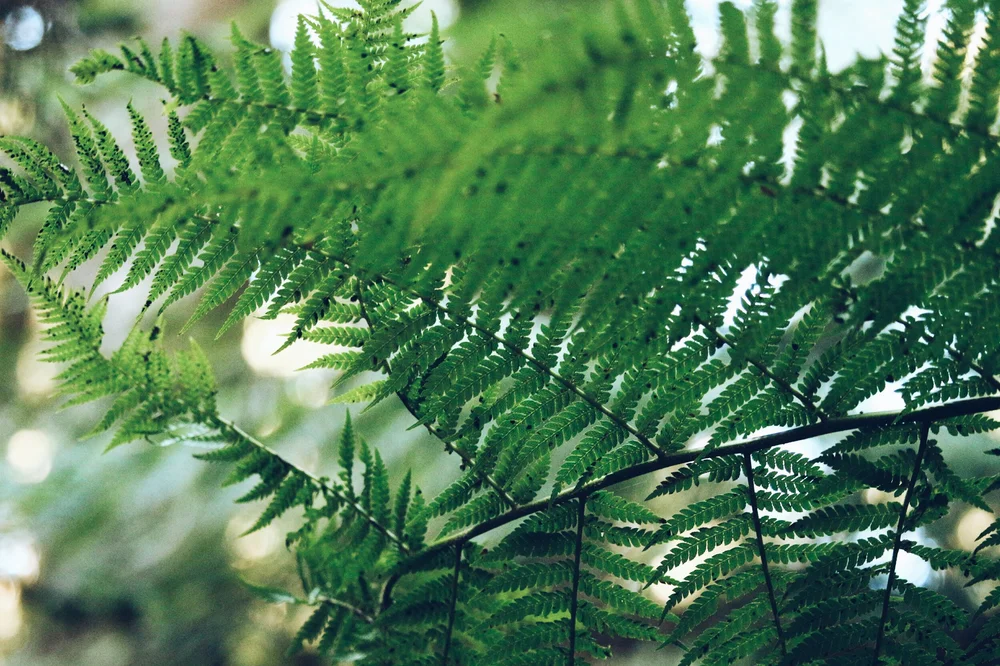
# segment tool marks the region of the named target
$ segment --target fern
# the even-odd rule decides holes
[[[49,206],[29,265],[5,251],[2,259],[35,301],[70,403],[107,398],[108,412],[93,430],[112,430],[109,447],[139,439],[212,445],[197,457],[232,467],[226,483],[247,485],[239,501],[262,503],[255,531],[292,512],[297,522],[286,543],[297,553],[304,596],[266,590],[271,599],[315,606],[291,646],[368,664],[579,664],[608,655],[617,638],[676,645],[684,663],[990,663],[998,650],[997,594],[972,609],[898,577],[903,552],[978,583],[998,580],[995,524],[971,554],[918,543],[913,534],[944,519],[957,502],[994,510],[997,476],[963,477],[950,467],[939,433],[963,438],[997,429],[986,413],[1000,408],[996,266],[1000,252],[993,214],[1000,186],[996,135],[1000,9],[995,1],[954,0],[929,83],[921,79],[925,3],[904,2],[892,56],[829,72],[816,32],[817,0],[793,1],[791,44],[774,36],[776,3],[759,0],[748,17],[731,2],[721,6],[722,49],[711,62],[701,61],[683,1],[632,0],[563,22],[522,59],[507,38],[485,39],[486,51],[451,62],[435,16],[427,39],[403,32],[407,10],[394,1],[367,0],[299,22],[287,77],[278,54],[233,30],[232,72],[197,38],[93,52],[72,68],[81,84],[117,71],[148,79],[166,90],[169,154],[178,163],[169,177],[146,120],[129,105],[137,170],[99,118],[64,105],[80,173],[32,140],[0,139],[0,237],[35,203]],[[105,304],[61,284],[103,252],[91,288],[125,272],[116,289],[136,290],[150,277],[145,309],[178,310],[184,297],[201,292],[184,330],[225,332],[251,315],[295,314],[283,348],[305,339],[331,348],[308,367],[338,370],[336,402],[373,404],[393,397],[461,463],[439,496],[425,499],[408,474],[394,492],[381,453],[343,423],[336,481],[299,468],[218,415],[210,363],[197,347],[171,355],[162,348],[163,324],[136,328],[110,357],[101,354]],[[894,391],[905,403],[898,412],[870,412],[866,401]],[[657,474],[643,503],[629,499],[626,483]],[[823,452],[808,457],[792,445],[823,436]],[[969,53],[976,17],[986,19],[983,47]],[[487,550],[479,538],[509,527]],[[869,503],[869,488],[892,496]]]

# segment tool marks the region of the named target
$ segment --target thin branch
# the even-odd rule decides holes
[[[872,664],[876,666],[880,663],[880,655],[889,613],[891,596],[896,577],[896,568],[905,526],[905,521],[915,487],[920,474],[922,462],[927,448],[931,419],[920,421],[920,440],[913,471],[906,490],[905,496],[897,524],[887,582],[882,607]]]
[[[470,469],[475,467],[474,459],[460,449],[454,446],[439,429],[428,423],[422,423],[429,433],[441,441],[444,445],[446,452],[457,454],[466,466]],[[518,504],[501,485],[489,473],[482,476],[483,481],[495,491],[503,502],[513,509]],[[414,419],[421,421],[417,408],[402,392],[398,392],[397,397]]]
[[[474,468],[473,458],[453,445],[445,434],[431,424],[423,421],[420,416],[417,406],[407,397],[403,391],[398,391],[396,395],[404,407],[416,421],[422,422],[428,433],[441,441],[448,453],[456,453],[467,467]],[[513,509],[518,504],[491,475],[487,474],[482,478],[498,495],[503,502]],[[361,278],[356,278],[358,285],[355,290],[361,316],[371,329],[372,323],[362,297]],[[390,372],[388,361],[384,359],[380,365],[386,373]]]
[[[945,419],[992,411],[1000,409],[1000,396],[961,400],[946,404],[929,407],[907,413],[896,411],[845,416],[747,440],[743,442],[719,447],[710,451],[698,450],[684,451],[615,472],[593,482],[565,491],[553,498],[547,498],[523,505],[485,521],[465,532],[442,540],[421,551],[419,557],[425,557],[494,530],[513,521],[632,479],[654,472],[686,464],[698,460],[751,453],[820,436],[864,428],[877,428]]]
[[[342,608],[350,612],[368,624],[374,624],[375,619],[364,611],[346,602],[333,598],[325,596],[319,596],[316,600]]]
[[[911,106],[903,106],[879,99],[878,95],[879,91],[863,86],[842,87],[834,84],[832,77],[825,80],[811,80],[807,83],[814,88],[819,88],[831,94],[864,102],[877,109],[888,111],[931,125],[936,125],[950,133],[949,139],[953,139],[964,133],[984,143],[983,148],[989,151],[996,148],[1000,139],[1000,135],[988,129],[984,130],[947,119],[940,118],[916,111]],[[783,71],[756,64],[749,65],[726,60],[721,66],[726,69],[741,69],[745,71],[752,71],[756,74],[762,73],[777,77],[786,88],[794,89],[793,77]],[[716,58],[715,63],[721,62]]]
[[[282,105],[244,98],[237,100],[215,97],[210,94],[205,94],[198,101],[222,106],[229,105],[240,105],[250,107],[256,107],[274,111],[290,112],[294,114],[307,117],[313,126],[327,120],[340,120],[344,118],[342,113],[312,109],[307,109],[293,105]]]
[[[393,601],[392,597],[392,593],[402,574],[397,572],[390,575],[383,587],[381,595],[380,610],[382,612],[386,611],[391,605]]]
[[[949,354],[953,356],[955,360],[966,363],[968,367],[980,376],[980,378],[1000,393],[1000,381],[996,376],[980,365],[971,359],[953,345],[949,343],[946,348]],[[924,336],[932,342],[936,339],[936,336],[926,330]],[[900,318],[895,321],[905,326],[907,323]]]
[[[804,407],[820,421],[827,421],[827,415],[817,407],[813,403],[808,397],[796,389],[788,382],[776,375],[762,362],[747,355],[745,360],[780,388],[800,402]],[[736,343],[713,327],[702,321],[699,317],[695,316],[694,321],[700,324],[718,340],[731,348],[735,349]]]
[[[752,455],[744,452],[744,461],[753,521],[762,569],[780,648],[783,656],[787,654],[785,639],[782,627],[773,584],[768,564],[758,508],[758,504],[754,479]]]
[[[608,407],[571,381],[563,377],[553,369],[536,359],[528,352],[511,343],[493,331],[481,326],[474,321],[453,311],[437,300],[410,289],[387,277],[379,275],[378,279],[418,298],[428,305],[473,329],[485,336],[491,338],[547,375],[554,381],[576,395],[633,437],[660,459],[664,459],[667,454],[662,449]],[[349,268],[349,264],[333,256],[325,255]]]
[[[579,597],[579,587],[581,571],[581,562],[586,512],[586,495],[578,499],[577,529],[576,534],[573,575],[572,580],[569,625],[569,644],[568,648],[569,658],[569,666],[575,666],[576,642],[576,627]]]
[[[960,351],[950,344],[948,350],[958,361],[967,363],[970,368],[975,372],[988,384],[997,391],[1000,391],[1000,380],[987,370],[980,365],[969,359]]]
[[[410,548],[403,539],[381,523],[358,503],[350,498],[338,488],[332,485],[325,479],[318,477],[304,469],[292,463],[269,447],[257,440],[234,424],[213,414],[208,419],[211,425],[234,439],[243,441],[283,462],[298,473],[306,477],[326,493],[335,497],[340,501],[349,506],[358,515],[394,543],[406,554],[410,554]]]
[[[459,543],[455,545],[455,560],[451,594],[448,621],[442,660],[442,666],[447,666],[449,653],[451,646],[457,607],[457,600],[459,588],[459,581],[463,547],[465,543]]]
[[[978,364],[974,362],[970,362],[970,368],[979,374],[981,378],[997,391],[1000,391],[1000,382],[994,375]]]

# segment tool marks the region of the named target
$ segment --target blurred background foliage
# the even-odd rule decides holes
[[[282,542],[295,517],[240,539],[259,509],[232,504],[240,489],[218,490],[222,472],[169,448],[125,446],[101,457],[102,442],[82,439],[107,405],[86,405],[59,412],[51,394],[57,369],[37,362],[38,328],[22,292],[6,272],[0,272],[0,666],[66,664],[112,666],[134,664],[238,665],[319,663],[309,652],[288,659],[283,653],[308,609],[273,604],[252,594],[240,579],[297,591],[295,564]],[[126,102],[130,99],[156,123],[161,91],[131,79],[109,76],[87,89],[71,86],[67,66],[91,47],[109,48],[134,34],[157,40],[189,30],[224,50],[230,21],[236,21],[246,35],[286,51],[290,47],[297,13],[316,10],[316,0],[33,0],[0,0],[0,134],[29,134],[70,155],[58,97],[76,106],[85,105],[127,141]],[[209,354],[219,379],[221,412],[307,468],[332,475],[335,453],[331,440],[343,421],[343,408],[327,404],[332,375],[320,371],[294,372],[319,354],[304,342],[272,357],[289,322],[253,320],[211,343],[220,321],[204,320],[193,333]],[[424,492],[434,494],[458,474],[458,464],[423,430],[407,430],[413,421],[399,405],[387,401],[354,421],[362,436],[378,446],[396,481],[411,467]],[[869,56],[888,51],[900,0],[838,0],[824,4],[820,23],[832,66],[843,66],[859,52]],[[514,3],[501,0],[425,0],[409,29],[426,31],[432,8],[458,38],[450,48],[461,49],[463,27],[499,23],[517,33],[521,17]],[[990,519],[984,511],[964,507],[938,532],[920,537],[944,545],[967,548]],[[106,326],[109,348],[118,347],[139,311],[142,289],[112,297]],[[688,0],[705,52],[713,49],[717,0]],[[966,607],[974,600],[957,583],[933,572],[912,570],[904,577],[943,589]],[[623,664],[667,663],[670,657],[623,644],[617,650]],[[873,398],[871,409],[899,408],[891,394]],[[996,444],[971,437],[961,441],[967,452]],[[952,448],[957,470],[979,475],[1000,470],[962,470],[963,451]],[[626,490],[639,497],[659,479],[648,478]],[[520,26],[515,44],[545,38]],[[23,254],[31,239],[27,234],[13,238],[13,251]],[[931,27],[944,21],[932,3]],[[695,501],[698,490],[670,501]],[[171,317],[185,317],[183,305]],[[900,565],[920,568],[920,561]]]
[[[304,619],[297,608],[272,604],[251,594],[241,580],[298,590],[294,559],[284,550],[284,533],[295,522],[272,526],[247,538],[237,538],[260,513],[257,507],[234,507],[239,489],[219,490],[224,470],[201,464],[180,450],[130,446],[101,457],[102,441],[81,439],[108,405],[94,404],[61,411],[51,395],[56,368],[37,362],[38,328],[22,292],[5,271],[0,273],[0,665],[78,664],[112,666],[129,664],[244,665],[317,662],[311,654],[283,657],[291,637]],[[250,37],[287,48],[298,11],[315,9],[316,3],[266,0],[49,0],[28,5],[0,0],[0,134],[27,134],[71,155],[58,97],[75,106],[86,105],[123,139],[129,135],[125,105],[129,98],[155,122],[162,91],[131,79],[113,77],[87,89],[73,86],[66,67],[92,47],[110,48],[136,34],[157,40],[188,29],[224,51],[232,20]],[[255,321],[213,343],[215,321],[193,334],[207,347],[219,379],[223,412],[306,467],[331,473],[335,454],[329,444],[344,416],[342,407],[325,406],[332,376],[319,372],[293,373],[315,357],[308,345],[271,357],[288,322]],[[410,432],[402,410],[389,405],[358,420],[359,431],[370,441],[379,442],[395,473],[409,467],[432,470],[442,452],[426,434]],[[106,328],[109,346],[118,344],[129,329],[141,304],[137,292],[113,296]],[[434,492],[449,479],[429,473],[422,485]],[[12,239],[12,250],[23,253],[32,237],[27,233]],[[458,7],[444,1],[438,13],[455,16]]]

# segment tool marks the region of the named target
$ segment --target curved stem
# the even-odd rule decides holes
[[[953,138],[964,132],[982,142],[987,150],[995,148],[1000,135],[989,130],[971,126],[919,112],[908,106],[903,106],[894,102],[881,100],[866,87],[862,86],[842,87],[834,84],[831,79],[825,80],[810,80],[809,84],[824,91],[841,97],[864,101],[880,109],[891,111],[905,117],[924,122],[929,125],[936,125],[950,133]],[[792,87],[792,77],[782,71],[755,64],[751,65],[727,61],[724,66],[729,69],[740,69],[769,75],[780,79],[784,85]]]
[[[441,441],[444,445],[446,452],[457,454],[466,466],[471,469],[475,466],[474,459],[453,445],[441,431],[428,423],[423,423],[429,433]],[[501,485],[490,474],[484,474],[481,479],[494,490],[505,504],[512,508],[516,507],[517,503]],[[416,406],[400,391],[396,396],[415,420],[421,420]]]
[[[780,647],[783,656],[787,654],[785,639],[782,627],[774,588],[767,559],[760,518],[754,479],[752,455],[744,452],[744,463],[754,527],[763,574]]]
[[[586,496],[581,496],[578,501],[578,510],[573,573],[571,589],[571,599],[569,623],[569,644],[568,648],[569,658],[569,666],[574,666],[576,650],[576,627],[579,598],[579,584],[580,580],[583,539],[586,515]]]
[[[902,537],[904,533],[906,516],[912,499],[913,492],[920,474],[922,462],[927,448],[929,431],[931,420],[920,421],[920,440],[913,471],[908,484],[897,524],[887,581],[875,645],[872,665],[878,666],[889,612],[892,590],[895,583],[897,562],[901,547]]]
[[[955,417],[992,411],[1000,409],[1000,396],[962,400],[909,412],[885,412],[847,416],[758,437],[740,443],[718,447],[710,451],[684,451],[622,470],[581,486],[567,490],[553,498],[547,498],[523,505],[485,521],[465,532],[442,540],[421,551],[419,557],[425,557],[494,530],[513,521],[560,504],[589,495],[596,491],[657,471],[686,464],[696,460],[751,453],[824,435],[864,428],[875,428],[912,423],[932,422]]]
[[[450,442],[445,434],[431,424],[423,422],[425,429],[444,444],[445,450],[450,453],[456,453],[467,467],[474,468],[474,459],[456,447]],[[483,481],[495,491],[503,502],[512,508],[517,506],[516,502],[492,476],[487,474],[483,476]],[[363,299],[361,287],[362,280],[356,277],[357,285],[355,292],[362,317],[371,329],[372,323]],[[422,422],[417,406],[410,401],[403,391],[398,391],[396,394],[401,403],[416,421]],[[382,369],[388,374],[390,370],[388,360],[383,360],[381,364]]]
[[[966,363],[979,377],[994,389],[1000,392],[1000,380],[985,368],[971,359],[953,345],[949,343],[946,347],[949,354],[953,356],[955,360]],[[925,336],[932,342],[937,338],[929,332],[925,332]],[[902,318],[898,318],[895,322],[906,325]]]
[[[746,361],[781,389],[797,400],[812,414],[820,421],[827,421],[827,415],[821,410],[805,395],[796,389],[788,382],[776,375],[763,363],[749,356],[745,357]],[[718,340],[731,348],[735,349],[736,343],[710,325],[702,321],[699,317],[695,316],[695,321],[700,324]]]
[[[207,419],[210,425],[216,428],[225,435],[228,433],[232,439],[243,441],[279,460],[314,483],[324,492],[335,497],[344,504],[350,506],[353,511],[401,549],[406,554],[410,554],[410,549],[404,540],[390,529],[381,523],[358,503],[350,498],[338,488],[332,485],[325,479],[318,477],[289,461],[269,447],[257,440],[234,424],[220,417],[213,415]]]
[[[461,323],[504,346],[512,353],[519,356],[568,390],[576,395],[633,437],[660,459],[664,459],[666,454],[662,449],[613,411],[573,382],[563,377],[552,368],[536,359],[528,352],[512,344],[496,333],[479,325],[475,321],[454,312],[445,305],[437,300],[409,289],[385,276],[379,276],[379,279],[422,300],[426,304],[448,315],[454,320]],[[334,257],[330,258],[341,263],[349,268],[348,264]]]
[[[969,359],[961,352],[953,346],[949,344],[948,349],[949,353],[953,354],[957,360],[968,363],[969,367],[980,376],[980,378],[996,390],[1000,392],[1000,381],[991,373],[977,363]]]
[[[342,608],[350,612],[366,623],[369,624],[374,624],[375,619],[364,611],[346,602],[333,598],[325,596],[319,596],[316,600]]]
[[[451,646],[457,607],[457,600],[459,588],[459,581],[462,556],[462,550],[465,543],[459,543],[455,545],[455,559],[449,610],[449,614],[442,660],[442,666],[447,666],[449,653]]]

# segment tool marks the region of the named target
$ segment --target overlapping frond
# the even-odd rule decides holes
[[[969,479],[953,471],[942,438],[981,435],[998,427],[984,412],[1000,408],[997,207],[1000,10],[994,1],[953,0],[941,44],[925,45],[925,2],[904,2],[892,56],[829,72],[816,31],[817,1],[794,1],[790,46],[774,36],[776,3],[760,0],[749,15],[723,2],[719,57],[703,63],[682,1],[635,0],[581,21],[568,17],[524,59],[499,35],[469,63],[450,63],[436,18],[426,41],[406,33],[398,0],[363,0],[359,9],[330,9],[299,22],[288,73],[278,53],[233,31],[233,73],[196,38],[92,53],[73,69],[81,83],[119,69],[158,82],[168,92],[169,163],[155,145],[145,119],[129,107],[138,171],[98,118],[67,108],[79,174],[35,141],[0,139],[11,166],[0,169],[0,234],[28,204],[49,204],[30,267],[5,254],[5,261],[36,297],[71,399],[113,398],[99,430],[118,425],[112,443],[165,436],[223,443],[202,458],[233,463],[232,483],[257,479],[241,500],[268,501],[253,530],[300,506],[304,523],[288,540],[300,557],[306,599],[317,608],[295,639],[329,655],[382,663],[572,664],[606,656],[609,636],[678,645],[687,663],[853,663],[986,663],[998,644],[995,591],[974,610],[900,575],[899,559],[912,556],[985,587],[1000,574],[987,550],[998,544],[995,524],[975,554],[946,550],[925,536],[958,505],[994,510],[997,470]],[[119,292],[150,282],[146,308],[166,308],[200,292],[188,325],[226,331],[248,316],[296,315],[284,346],[308,339],[330,350],[308,367],[340,370],[335,400],[373,404],[394,397],[462,463],[443,492],[427,500],[406,481],[393,497],[380,453],[343,429],[339,482],[306,474],[217,417],[207,363],[197,350],[170,357],[139,327],[111,359],[99,355],[101,302],[88,310],[84,295],[64,296],[47,272],[72,272],[102,254],[94,287],[123,271]],[[665,469],[643,505],[608,488]],[[804,455],[793,443],[839,432],[822,453]],[[486,553],[474,539],[521,520]],[[905,404],[892,414],[872,413],[871,405],[895,393]],[[926,48],[934,48],[933,80],[924,82],[919,63]]]

